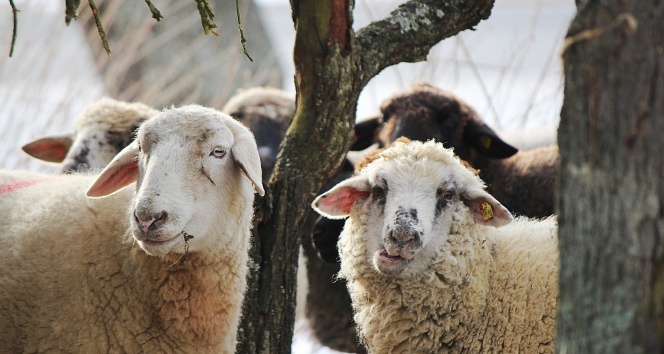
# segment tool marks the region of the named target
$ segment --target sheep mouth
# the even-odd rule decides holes
[[[401,273],[411,261],[412,257],[406,259],[410,254],[401,250],[391,251],[390,253],[386,248],[382,248],[375,252],[374,259],[374,263],[378,271],[384,274],[392,275]]]
[[[398,254],[391,254],[384,248],[382,248],[379,252],[379,256],[390,261],[408,261],[409,259],[405,257],[402,256],[400,250],[398,250]]]

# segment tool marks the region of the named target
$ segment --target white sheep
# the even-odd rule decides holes
[[[349,216],[339,241],[341,264],[340,276],[347,281],[360,337],[372,353],[438,353],[520,352],[524,353],[553,352],[555,345],[555,322],[558,291],[558,259],[557,224],[554,218],[537,221],[524,218],[513,219],[509,211],[484,190],[484,184],[475,174],[463,167],[459,160],[439,143],[429,142],[395,143],[356,176],[340,183],[314,200],[313,207],[326,217],[339,218]]]
[[[250,131],[230,117],[212,109],[191,105],[165,111],[143,124],[135,141],[120,152],[99,176],[79,175],[46,175],[19,173],[19,177],[34,182],[22,185],[10,182],[14,186],[0,193],[0,269],[0,348],[5,352],[56,352],[99,353],[103,352],[156,353],[233,353],[245,287],[254,189],[263,194],[260,165],[256,144]],[[0,173],[0,181],[13,180],[1,176],[14,174],[8,171]],[[122,188],[136,181],[136,188]]]
[[[106,166],[115,155],[134,140],[137,128],[145,121],[160,112],[140,102],[131,103],[120,101],[105,97],[88,105],[74,120],[74,133],[43,137],[26,144],[22,148],[24,152],[38,159],[49,162],[60,163],[62,172],[100,170]]]

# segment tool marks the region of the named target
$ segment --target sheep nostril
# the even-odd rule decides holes
[[[149,231],[154,231],[162,225],[166,219],[169,213],[162,211],[158,214],[154,214],[140,215],[134,212],[134,216],[138,224],[143,231],[147,233]]]

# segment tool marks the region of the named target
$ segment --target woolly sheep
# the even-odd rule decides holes
[[[348,179],[314,200],[313,207],[326,217],[339,218],[349,216],[339,241],[341,264],[340,277],[347,280],[360,336],[372,353],[497,352],[552,353],[555,346],[555,321],[558,291],[558,259],[557,224],[553,218],[537,221],[521,217],[514,220],[508,210],[484,190],[484,184],[475,174],[463,167],[459,160],[441,144],[430,142],[399,143],[384,151],[355,177]]]
[[[74,133],[61,135],[42,137],[23,146],[22,150],[31,156],[44,161],[61,163],[60,172],[83,172],[91,170],[101,170],[110,162],[115,155],[134,140],[137,128],[145,121],[160,112],[140,102],[130,103],[105,97],[87,106],[74,120]]]
[[[259,157],[252,133],[230,117],[212,109],[191,105],[164,111],[141,126],[136,141],[121,151],[98,176],[20,174],[20,178],[35,181],[0,193],[0,228],[4,231],[0,241],[0,348],[8,352],[58,352],[233,353],[246,279],[254,189],[263,194]],[[122,188],[136,181],[136,190]],[[9,170],[0,176],[14,174]]]
[[[366,132],[384,148],[399,137],[406,137],[412,140],[424,141],[434,139],[454,149],[455,154],[480,171],[480,176],[486,183],[489,192],[515,214],[533,217],[546,217],[554,214],[554,200],[555,178],[558,169],[559,157],[557,146],[549,146],[518,153],[517,149],[506,143],[480,119],[478,114],[466,103],[450,92],[442,90],[425,83],[420,82],[413,85],[410,90],[394,96],[381,105],[382,117],[363,122],[361,130],[365,136],[357,139],[367,142]]]
[[[231,98],[221,110],[248,126],[255,136],[261,160],[262,171],[265,184],[269,179],[274,169],[276,162],[279,146],[284,137],[295,112],[295,99],[293,95],[279,89],[267,87],[255,87],[240,91]]]
[[[482,121],[473,108],[450,92],[442,90],[422,82],[413,85],[410,90],[395,95],[382,104],[380,116],[358,122],[355,127],[355,142],[352,149],[365,148],[376,142],[383,149],[401,137],[423,141],[434,139],[454,149],[458,155],[480,171],[480,176],[488,183],[490,192],[510,210],[519,215],[534,217],[544,217],[553,214],[554,189],[558,160],[558,149],[554,146],[521,152],[504,141]],[[354,333],[343,330],[328,330],[352,323],[352,311],[348,305],[349,297],[341,281],[328,277],[323,278],[325,282],[309,277],[310,287],[316,290],[315,298],[324,298],[319,294],[325,294],[326,306],[310,306],[309,312],[315,315],[315,322],[322,335],[344,337],[335,339],[340,342],[349,342],[355,339]],[[339,258],[336,246],[344,221],[321,218],[313,227],[311,237],[316,251],[305,252],[308,256],[318,254],[326,262],[337,263]],[[319,260],[309,259],[309,269],[316,267],[323,269],[329,274],[337,274],[338,265],[321,265]],[[346,176],[350,176],[350,172],[346,171]]]

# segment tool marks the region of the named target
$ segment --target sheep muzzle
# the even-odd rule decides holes
[[[406,209],[400,206],[395,214],[395,218],[392,224],[387,226],[383,242],[387,255],[394,257],[398,256],[408,260],[412,259],[417,251],[422,248],[422,238],[423,230],[418,220],[416,209]]]

